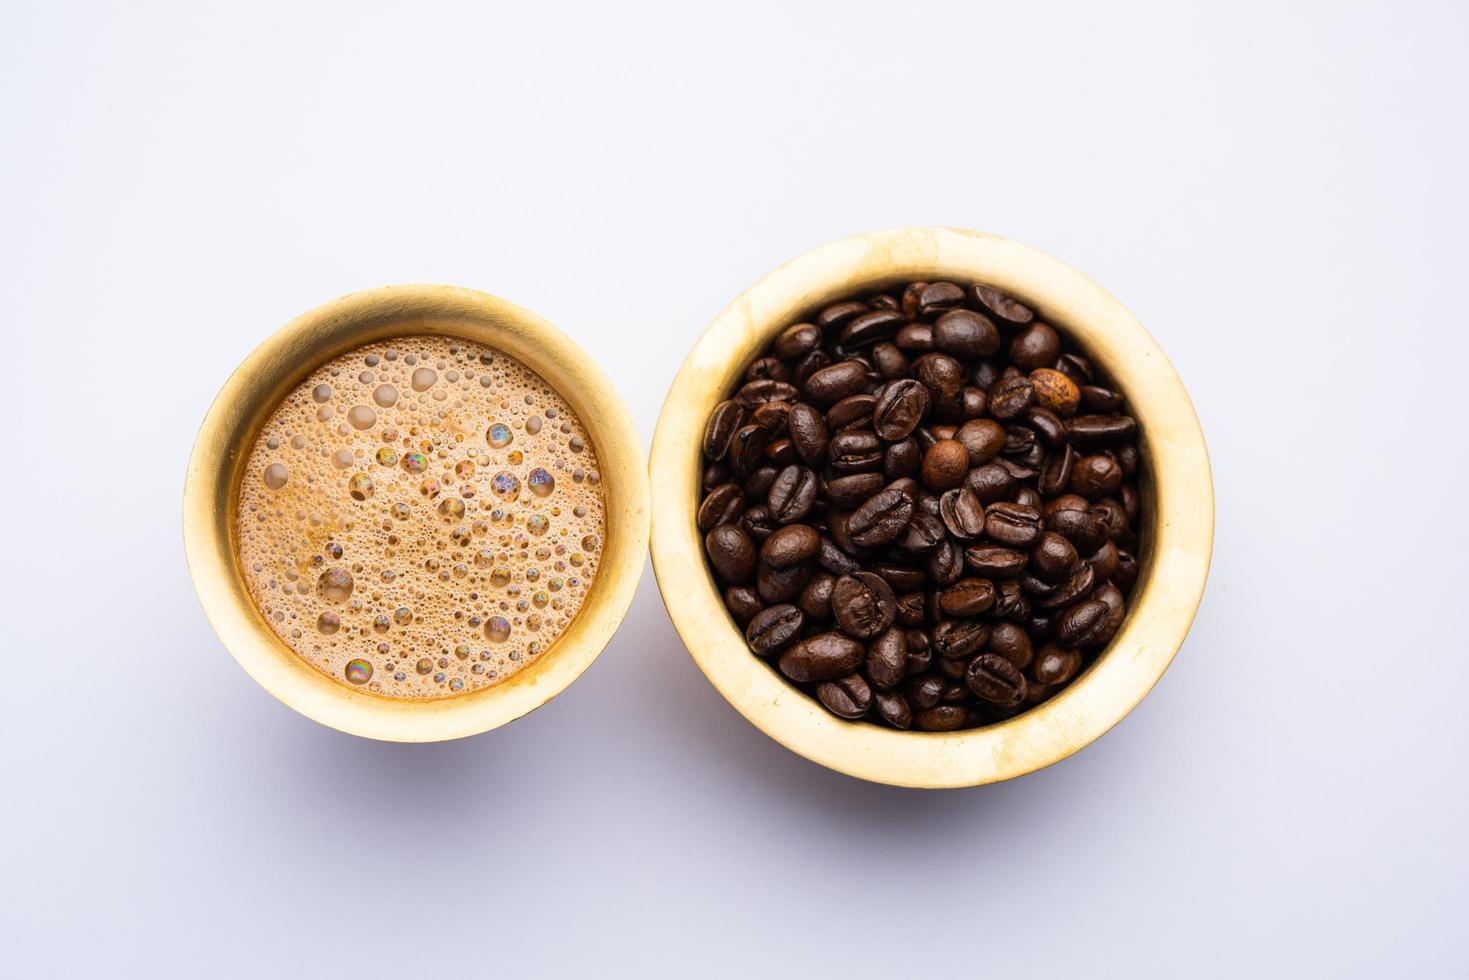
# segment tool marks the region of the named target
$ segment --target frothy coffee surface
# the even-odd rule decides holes
[[[503,681],[544,653],[575,617],[588,593],[599,561],[606,520],[595,451],[580,421],[559,393],[529,368],[501,351],[456,338],[410,337],[364,346],[318,368],[275,408],[249,451],[237,507],[237,544],[243,576],[252,599],[280,639],[314,668],[344,684],[396,698],[434,698],[466,693]]]

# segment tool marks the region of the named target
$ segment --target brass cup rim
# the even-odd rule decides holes
[[[551,323],[509,301],[474,290],[438,285],[403,285],[361,291],[324,304],[296,318],[263,341],[230,376],[205,416],[190,458],[184,487],[183,524],[186,555],[199,600],[215,632],[240,665],[265,689],[294,710],[334,729],[374,739],[413,742],[458,738],[493,729],[537,708],[569,686],[603,650],[627,611],[641,575],[649,536],[648,477],[632,418],[607,377],[585,352]],[[414,334],[455,336],[490,345],[515,357],[550,383],[576,411],[597,451],[606,506],[606,530],[601,562],[582,608],[564,632],[533,663],[497,685],[463,695],[427,700],[395,699],[350,688],[320,673],[290,650],[266,624],[245,589],[238,569],[233,528],[240,470],[264,418],[293,386],[323,362],[369,342]]]
[[[985,784],[1019,776],[1064,759],[1097,739],[1131,711],[1159,680],[1183,642],[1203,594],[1212,550],[1213,488],[1204,436],[1183,384],[1156,342],[1122,304],[1077,270],[1037,250],[996,236],[953,228],[907,228],[859,235],[821,246],[784,264],[750,287],[717,316],[693,347],[670,388],[651,444],[653,566],[666,606],[693,659],[723,697],[755,726],[792,751],[833,770],[875,782],[911,787],[944,788]],[[903,732],[835,718],[752,654],[725,608],[704,556],[696,521],[702,432],[710,410],[731,391],[744,365],[783,328],[846,296],[903,282],[937,279],[986,283],[1014,295],[1079,344],[1125,394],[1140,425],[1145,475],[1151,501],[1141,576],[1133,590],[1128,619],[1103,656],[1054,698],[1003,723],[954,733]]]

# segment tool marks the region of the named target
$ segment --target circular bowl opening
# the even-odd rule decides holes
[[[432,741],[462,737],[493,729],[544,704],[574,681],[604,649],[631,603],[642,569],[649,531],[647,475],[630,415],[606,377],[579,347],[550,323],[507,301],[472,290],[441,286],[398,286],[356,293],[316,308],[286,325],[257,347],[227,381],[204,419],[189,463],[184,492],[184,538],[191,575],[207,617],[228,650],[255,680],[288,706],[323,724],[356,735],[394,741]],[[397,699],[350,688],[322,674],[286,646],[267,625],[247,592],[238,566],[235,525],[239,481],[256,435],[274,407],[314,369],[337,356],[374,341],[417,335],[454,336],[503,350],[541,376],[571,405],[589,434],[601,467],[606,523],[601,562],[580,611],[544,653],[500,683],[469,693],[429,700]]]
[[[723,696],[751,723],[788,748],[835,771],[886,784],[933,788],[975,785],[1014,778],[1065,758],[1101,736],[1131,710],[1159,679],[1186,637],[1205,585],[1212,547],[1213,489],[1204,438],[1185,389],[1157,343],[1118,301],[1073,268],[1034,249],[994,236],[959,229],[913,228],[856,236],[820,247],[778,268],[741,295],[713,321],[688,355],[665,401],[652,446],[653,563],[668,611],[696,663]],[[1128,617],[1114,640],[1086,671],[1053,698],[1005,722],[952,733],[905,732],[837,719],[752,654],[727,610],[708,566],[696,524],[702,433],[711,410],[734,389],[747,364],[785,327],[840,299],[919,279],[985,283],[1012,295],[1077,344],[1125,395],[1140,428],[1142,518],[1140,574],[1130,596]]]

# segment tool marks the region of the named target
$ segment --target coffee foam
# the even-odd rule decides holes
[[[236,548],[247,591],[271,629],[305,662],[343,684],[391,697],[416,699],[453,696],[495,685],[542,656],[577,614],[590,590],[605,533],[605,513],[595,449],[571,407],[544,379],[502,351],[456,338],[410,337],[364,346],[318,367],[276,406],[251,447],[238,492]]]

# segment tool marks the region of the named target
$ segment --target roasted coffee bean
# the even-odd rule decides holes
[[[1112,578],[1118,567],[1120,560],[1120,553],[1115,543],[1109,540],[1103,543],[1087,560],[1092,566],[1096,580],[1104,582]]]
[[[917,359],[912,366],[913,376],[929,390],[935,411],[947,406],[962,406],[962,391],[965,379],[963,367],[956,359],[944,353],[928,353]]]
[[[778,668],[785,676],[799,683],[830,680],[845,676],[855,670],[861,664],[866,652],[863,644],[838,632],[824,632],[801,640],[786,650],[779,659]]]
[[[874,345],[871,351],[871,355],[874,365],[885,378],[892,379],[904,378],[907,374],[909,369],[909,363],[908,359],[897,346],[892,343],[884,341]]]
[[[701,531],[707,532],[719,525],[737,522],[744,509],[744,495],[740,486],[733,483],[725,483],[710,490],[700,506],[697,517],[697,522]]]
[[[880,719],[892,727],[901,730],[910,729],[912,722],[911,710],[906,700],[901,694],[891,691],[876,691],[874,695],[874,711]]]
[[[942,704],[932,708],[921,710],[913,718],[915,728],[921,731],[932,732],[941,732],[954,731],[964,727],[968,719],[968,712],[963,707],[949,704]]]
[[[905,674],[911,676],[926,671],[930,666],[933,656],[929,634],[923,630],[911,628],[904,631],[906,650]]]
[[[1088,384],[1092,382],[1094,373],[1090,361],[1083,357],[1069,353],[1063,353],[1057,358],[1054,368],[1069,377],[1078,385]]]
[[[1107,604],[1091,598],[1066,609],[1057,616],[1054,627],[1056,640],[1064,645],[1071,647],[1082,647],[1090,645],[1105,626],[1109,610]]]
[[[941,439],[933,444],[924,454],[920,470],[923,484],[932,490],[941,491],[956,487],[964,480],[969,468],[969,454],[961,443],[953,439]]]
[[[868,383],[867,368],[859,361],[847,360],[824,367],[814,372],[805,382],[803,390],[806,399],[819,405],[832,405],[850,395],[860,393]]]
[[[1118,490],[1121,484],[1122,476],[1121,468],[1111,456],[1103,454],[1080,457],[1075,464],[1069,486],[1072,491],[1091,500],[1098,500]]]
[[[1025,372],[1052,365],[1060,354],[1061,346],[1059,335],[1050,327],[1037,321],[1018,333],[1012,340],[1009,349],[1010,359],[1015,366]]]
[[[1068,443],[1053,451],[1048,455],[1040,471],[1037,489],[1040,494],[1048,497],[1063,493],[1068,486],[1078,457],[1072,446]]]
[[[823,568],[834,575],[846,575],[853,574],[862,568],[852,557],[829,538],[823,537],[817,557],[817,563]]]
[[[1031,549],[1027,566],[1037,577],[1046,582],[1057,583],[1068,577],[1075,567],[1079,559],[1076,548],[1067,538],[1055,532],[1045,530]]]
[[[999,622],[992,628],[988,642],[988,650],[1003,657],[1018,669],[1023,670],[1030,665],[1033,655],[1032,643],[1029,636],[1022,627],[1010,622]]]
[[[829,442],[828,455],[831,469],[844,475],[880,469],[883,459],[881,441],[874,433],[862,430],[848,430],[834,435]]]
[[[874,309],[900,310],[901,308],[899,300],[897,296],[886,294],[880,294],[869,298],[868,303],[870,308]]]
[[[835,681],[825,682],[817,685],[816,692],[819,701],[832,713],[842,718],[853,720],[860,718],[867,713],[872,704],[872,691],[866,680],[859,674],[854,673]]]
[[[926,606],[924,593],[917,591],[902,594],[897,597],[897,609],[896,620],[904,626],[915,627],[923,625],[926,621]]]
[[[894,626],[884,630],[869,642],[865,663],[865,673],[872,685],[880,690],[888,690],[896,686],[904,677],[907,660],[907,649],[903,630]]]
[[[792,402],[784,400],[777,400],[763,403],[753,410],[748,418],[750,423],[760,425],[770,430],[773,439],[780,436],[787,431],[787,423],[789,412],[793,406]]]
[[[969,540],[980,536],[984,532],[985,522],[984,506],[973,491],[967,488],[957,488],[945,492],[940,499],[940,517],[950,535],[959,540]]]
[[[731,480],[732,470],[725,462],[717,462],[706,467],[701,476],[701,487],[706,492]]]
[[[1055,610],[1069,605],[1089,595],[1095,584],[1095,572],[1088,562],[1078,562],[1072,574],[1058,587],[1043,597],[1037,598],[1033,604],[1036,610],[1041,611]]]
[[[909,323],[898,330],[893,337],[892,343],[902,351],[917,355],[932,351],[934,346],[931,325],[924,323]]]
[[[1122,407],[1123,399],[1119,392],[1097,386],[1084,384],[1079,386],[1080,390],[1080,409],[1085,412],[1105,415],[1115,412]]]
[[[825,462],[828,440],[828,430],[823,416],[817,409],[805,403],[796,403],[787,415],[787,429],[797,452],[808,465],[818,465]]]
[[[788,569],[811,560],[816,556],[820,546],[820,536],[812,527],[802,524],[792,524],[782,527],[770,535],[761,546],[760,555],[762,561],[771,568],[778,570]]]
[[[1054,531],[1070,540],[1080,553],[1089,553],[1095,551],[1108,538],[1108,526],[1102,518],[1088,510],[1060,509],[1047,515],[1044,522],[1047,530]]]
[[[1065,444],[1068,437],[1066,425],[1057,414],[1047,408],[1034,404],[1024,415],[1027,424],[1036,434],[1041,443],[1048,447],[1055,448]]]
[[[831,599],[836,576],[829,572],[824,571],[815,573],[802,590],[795,603],[808,622],[826,622],[832,618]]]
[[[898,546],[911,554],[925,554],[938,545],[944,538],[945,530],[940,520],[926,510],[916,509]]]
[[[939,704],[946,686],[944,678],[932,673],[910,677],[902,685],[903,693],[912,706],[921,710],[929,709]]]
[[[850,350],[890,338],[908,320],[901,312],[883,309],[878,309],[856,316],[841,330],[841,345]]]
[[[764,451],[771,438],[770,430],[758,425],[748,424],[736,430],[729,444],[728,455],[735,477],[742,479],[748,477],[761,463]]]
[[[1017,577],[1025,568],[1028,558],[1024,551],[991,544],[982,544],[969,547],[964,552],[965,562],[968,567],[984,576],[993,579]]]
[[[848,531],[853,542],[863,547],[876,547],[893,541],[905,533],[914,514],[914,506],[912,498],[901,490],[890,487],[872,496],[854,511],[849,522]]]
[[[748,509],[741,517],[738,522],[739,527],[743,530],[756,542],[762,542],[779,527],[770,514],[768,508],[764,505],[758,505]]]
[[[1136,520],[1140,512],[1141,502],[1138,492],[1132,485],[1124,484],[1119,490],[1119,495],[1129,522]],[[1129,476],[1126,465],[1122,464],[1121,455],[1119,452],[1119,464],[1123,466],[1124,480]]]
[[[997,654],[985,653],[974,658],[970,663],[966,676],[966,680],[970,689],[983,700],[1004,707],[1018,704],[1025,696],[1026,681],[1024,675],[1007,659]]]
[[[1117,539],[1127,532],[1129,519],[1124,506],[1119,502],[1113,499],[1103,499],[1093,504],[1090,509],[1091,513],[1104,523],[1107,529],[1107,537]]]
[[[1073,677],[1080,665],[1081,658],[1078,650],[1067,648],[1055,643],[1046,643],[1036,654],[1030,669],[1031,676],[1038,683],[1045,685],[1057,685],[1065,683]]]
[[[1136,434],[1136,421],[1129,416],[1113,415],[1082,415],[1068,420],[1066,424],[1068,437],[1073,444],[1084,449],[1111,446],[1133,439]]]
[[[994,418],[1006,421],[1022,417],[1034,402],[1034,387],[1028,378],[1021,376],[1002,380],[996,383],[989,393],[989,412]]]
[[[933,662],[933,670],[950,682],[963,679],[968,664],[962,659],[952,659],[940,657]],[[947,684],[941,700],[951,702],[964,699],[965,690],[961,685],[956,698],[954,690],[954,684]]]
[[[1014,578],[998,580],[997,586],[999,593],[993,614],[996,618],[1017,623],[1027,618],[1030,612],[1029,600],[1024,596],[1019,580]]]
[[[927,576],[923,569],[889,562],[877,562],[869,568],[874,573],[879,575],[891,586],[895,593],[901,594],[922,589],[926,582]]]
[[[1135,557],[1129,550],[1119,548],[1118,567],[1112,578],[1117,588],[1125,592],[1131,589],[1135,583],[1140,571],[1138,563]]]
[[[960,414],[962,419],[966,421],[979,418],[986,414],[987,406],[987,396],[982,389],[966,385],[961,391],[961,399],[962,405]]]
[[[820,311],[815,318],[816,325],[823,329],[830,329],[842,326],[858,316],[867,313],[869,309],[868,304],[858,301],[844,301],[829,306]]]
[[[1063,418],[1067,418],[1075,414],[1079,406],[1080,394],[1078,386],[1064,374],[1049,368],[1038,368],[1030,373],[1029,377],[1034,393],[1034,399],[1036,404],[1053,412]]]
[[[844,633],[859,639],[871,638],[891,626],[896,616],[896,597],[886,581],[871,572],[859,572],[854,575],[840,577],[834,585],[831,604],[834,618]]]
[[[755,571],[756,549],[748,534],[737,525],[724,524],[714,528],[705,536],[705,545],[710,561],[720,578],[731,584],[743,584],[748,582]]]
[[[930,319],[943,311],[957,307],[964,301],[965,292],[960,286],[947,282],[933,282],[923,287],[918,297],[918,311],[921,318]]]
[[[868,394],[859,394],[846,397],[838,402],[827,412],[826,421],[830,430],[837,431],[872,427],[873,413],[877,400],[876,396]]]
[[[826,497],[834,506],[850,510],[860,506],[876,493],[883,489],[885,482],[881,473],[867,472],[838,477],[827,482],[825,487]]]
[[[956,581],[962,573],[964,565],[962,551],[958,542],[949,537],[938,543],[927,555],[926,563],[927,577],[931,580],[933,585],[941,587],[950,585]]]
[[[887,480],[894,480],[900,477],[916,476],[920,469],[922,454],[916,440],[910,437],[889,445],[884,453],[883,472]]]
[[[991,505],[987,508],[985,529],[988,537],[1001,544],[1021,548],[1029,548],[1041,535],[1039,512],[1032,508],[1011,503],[999,502]]]
[[[746,382],[767,381],[785,382],[789,376],[789,369],[781,360],[775,357],[764,357],[752,362],[746,371],[745,378]],[[741,400],[748,407],[753,407],[752,403]],[[756,403],[760,402],[757,397]]]
[[[997,596],[997,591],[992,581],[982,578],[964,578],[940,592],[939,606],[945,615],[956,617],[976,617],[986,612],[994,606]]]
[[[917,320],[920,316],[920,298],[923,291],[930,283],[920,281],[908,284],[902,291],[899,301],[899,308],[906,318],[910,320]]]
[[[1007,437],[1006,429],[999,423],[991,419],[976,419],[966,422],[955,432],[954,439],[963,445],[967,452],[969,466],[974,467],[982,466],[995,458],[1005,448]]]
[[[704,456],[711,462],[719,461],[725,457],[734,434],[744,423],[747,413],[743,406],[732,399],[719,404],[711,416],[706,426],[703,444]]]
[[[798,396],[798,389],[788,383],[768,378],[749,382],[743,386],[737,394],[736,398],[747,410],[753,410],[766,403],[776,401],[794,402]]]
[[[973,619],[947,619],[939,622],[934,628],[931,641],[933,649],[942,659],[966,659],[980,650],[990,637],[991,627],[980,621]]]
[[[982,314],[966,309],[954,309],[940,315],[932,328],[935,347],[939,350],[957,357],[984,357],[995,353],[999,349],[1000,337],[995,324]]]
[[[816,325],[808,323],[798,323],[787,328],[778,335],[773,347],[776,356],[786,360],[798,359],[818,347],[822,340],[822,332]]]
[[[786,438],[780,438],[771,442],[767,447],[765,455],[768,460],[777,467],[783,467],[796,462],[799,458],[790,439]]]
[[[924,385],[914,379],[902,379],[888,383],[878,396],[876,405],[872,412],[873,429],[878,436],[890,442],[906,439],[929,412],[930,394]]]
[[[1111,641],[1121,626],[1126,614],[1126,604],[1121,592],[1112,583],[1106,583],[1096,589],[1093,594],[1093,598],[1104,603],[1109,609],[1102,629],[1090,639],[1090,646],[1103,646]]]
[[[724,591],[724,602],[737,622],[744,626],[756,615],[766,608],[764,603],[755,590],[746,586],[732,586]]]
[[[767,499],[767,504],[773,519],[782,524],[790,524],[803,520],[810,511],[816,500],[820,481],[809,468],[792,464],[780,471],[771,486]]]
[[[757,655],[768,656],[776,653],[798,637],[803,625],[803,615],[800,609],[793,605],[778,605],[767,608],[753,617],[746,628],[747,643]]]
[[[778,570],[763,562],[758,562],[756,572],[756,589],[765,602],[774,604],[792,602],[797,598],[814,573],[812,565],[805,563]]]
[[[1035,432],[1027,426],[1013,424],[1006,427],[1006,440],[1003,452],[1010,456],[1018,456],[1026,454],[1036,442]]]
[[[773,487],[779,472],[774,466],[767,465],[758,468],[750,474],[743,485],[746,497],[751,500],[768,499],[769,492]]]
[[[976,284],[970,287],[969,294],[974,303],[991,316],[1008,326],[1017,327],[1028,325],[1033,319],[1034,315],[1030,309],[1000,291],[988,286]]]
[[[983,504],[987,506],[1008,499],[1014,492],[1016,481],[1009,468],[997,462],[983,465],[969,471],[965,479],[965,486],[969,488]]]
[[[830,365],[833,361],[832,357],[823,349],[817,348],[796,363],[791,381],[799,388],[804,388],[805,384],[815,372]]]

